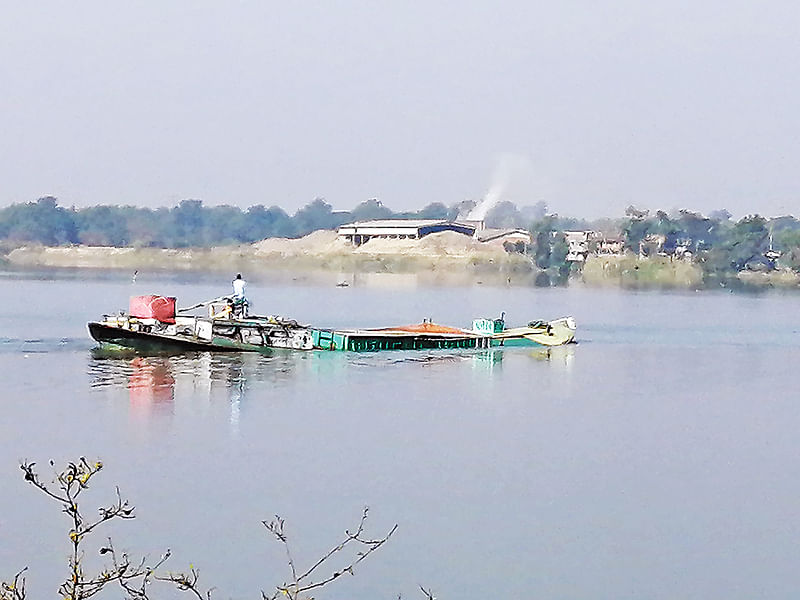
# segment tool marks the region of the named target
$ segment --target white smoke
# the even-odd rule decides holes
[[[530,161],[518,155],[504,154],[499,157],[492,175],[491,185],[483,198],[466,216],[466,220],[483,221],[491,209],[504,199],[514,174],[523,171],[529,171],[531,167]]]

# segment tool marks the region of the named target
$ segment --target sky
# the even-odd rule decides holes
[[[374,197],[396,211],[483,198],[502,178],[502,198],[523,206],[543,201],[558,214],[583,217],[620,216],[628,205],[653,209],[687,208],[704,212],[725,208],[735,214],[800,215],[800,35],[800,3],[789,1],[548,1],[304,2],[172,0],[168,2],[0,2],[0,206],[54,194],[62,205],[129,204],[158,207],[198,198],[208,205],[279,205],[291,213],[319,196],[340,210]]]

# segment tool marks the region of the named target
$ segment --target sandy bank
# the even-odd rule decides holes
[[[459,271],[476,275],[487,273],[523,275],[535,271],[529,258],[522,255],[506,253],[501,247],[481,243],[453,232],[433,233],[422,240],[374,240],[355,248],[338,239],[334,231],[318,231],[299,239],[267,239],[251,245],[217,247],[208,249],[180,249],[128,248],[77,246],[69,247],[26,247],[15,249],[8,254],[8,261],[15,266],[33,268],[93,268],[135,270],[142,272],[150,270],[207,270],[214,271],[249,270],[290,270],[294,271],[323,270],[336,272],[395,273],[446,272]]]

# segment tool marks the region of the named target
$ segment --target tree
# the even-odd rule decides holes
[[[120,247],[128,245],[130,240],[127,220],[123,211],[120,207],[101,205],[83,209],[76,212],[75,217],[75,222],[80,243],[87,245]]]
[[[442,202],[435,202],[427,205],[417,213],[418,218],[423,219],[449,219],[449,210]]]
[[[685,236],[678,223],[674,222],[665,211],[657,210],[655,221],[654,220],[648,232],[663,236],[664,241],[661,249],[668,254],[673,254],[680,238]]]
[[[570,265],[567,260],[569,249],[569,245],[563,231],[559,231],[552,235],[552,241],[549,260],[549,268],[557,271],[555,281],[559,283],[565,283],[568,276]]]
[[[781,252],[780,263],[796,271],[800,271],[800,222],[792,217],[786,216],[773,219],[769,222],[769,228],[772,233],[773,241],[773,249]]]
[[[78,243],[78,238],[74,212],[58,206],[56,198],[48,196],[40,198],[35,202],[30,202],[23,204],[15,204],[3,210],[0,216],[0,229],[8,239],[14,242],[35,242],[50,246]]]
[[[705,217],[699,213],[689,211],[685,209],[681,209],[676,223],[683,237],[690,239],[692,244],[692,248],[694,252],[713,245],[721,230],[713,220]]]
[[[299,600],[307,592],[324,587],[344,574],[354,575],[354,567],[383,545],[393,534],[397,528],[396,524],[384,537],[377,539],[364,538],[364,528],[368,515],[368,508],[364,508],[361,518],[355,530],[345,532],[345,539],[333,547],[322,557],[305,570],[298,569],[295,562],[284,527],[284,520],[278,515],[271,521],[261,522],[276,538],[284,546],[291,576],[289,581],[277,586],[273,595],[268,596],[262,591],[262,599],[267,600],[276,600],[284,596],[290,600]],[[353,546],[356,555],[345,565],[328,574],[318,576],[318,570],[322,567],[326,567],[329,560],[348,549]]]
[[[201,246],[205,245],[206,241],[204,234],[204,220],[202,200],[182,200],[178,206],[172,209],[171,214],[173,226],[172,243],[173,247]]]
[[[650,233],[650,229],[653,225],[652,221],[635,217],[631,217],[623,221],[622,232],[625,242],[625,247],[634,252],[638,252],[640,242]]]
[[[527,223],[542,220],[547,215],[548,207],[547,203],[543,201],[539,201],[532,206],[521,207],[520,212],[523,222]]]
[[[535,264],[541,269],[546,269],[550,267],[551,254],[554,229],[554,216],[546,216],[545,218],[531,225],[529,229],[531,236],[535,243],[534,258]]]
[[[351,211],[351,217],[353,221],[361,221],[383,219],[390,218],[394,215],[391,210],[383,205],[379,200],[373,198],[369,200],[362,202]]]
[[[293,237],[295,234],[295,227],[291,218],[284,210],[277,206],[273,206],[267,209],[262,205],[256,205],[247,210],[245,230],[247,237],[254,241],[272,237]]]
[[[459,220],[457,219],[466,220],[469,214],[477,205],[476,201],[466,200],[455,204],[448,209],[448,218],[451,220]]]
[[[514,228],[522,225],[522,216],[514,203],[509,201],[502,201],[489,210],[486,216],[485,220],[487,227],[506,228]]]
[[[155,580],[172,581],[181,589],[189,589],[197,582],[197,572],[189,576],[182,574],[171,574],[160,575],[156,572],[170,557],[168,550],[154,564],[148,565],[146,559],[134,560],[125,552],[119,554],[110,538],[99,549],[99,553],[110,559],[110,564],[95,574],[88,574],[83,566],[87,541],[97,530],[112,520],[129,520],[134,518],[133,509],[127,500],[123,500],[117,488],[117,498],[109,504],[99,508],[99,517],[89,518],[82,509],[81,496],[90,486],[91,481],[104,468],[101,461],[91,463],[82,457],[56,473],[53,485],[42,481],[36,469],[36,463],[25,461],[20,467],[24,474],[24,479],[59,505],[71,524],[68,534],[71,548],[68,561],[69,574],[57,590],[63,600],[83,600],[95,595],[111,584],[118,584],[126,598],[144,600],[148,598],[148,585]],[[5,582],[0,585],[0,600],[23,600],[25,596],[25,582],[21,575],[24,570],[18,573],[12,582]]]
[[[731,219],[732,215],[727,209],[717,209],[719,210],[714,210],[709,213],[709,218],[715,221],[721,221],[719,222],[727,221]]]
[[[764,254],[768,250],[769,238],[769,232],[766,225],[766,219],[758,215],[753,215],[742,218],[733,228],[722,249],[727,252],[729,265],[736,271],[740,271],[750,264],[768,264]]]
[[[103,468],[102,461],[91,462],[82,457],[56,472],[52,484],[43,481],[34,462],[24,461],[20,467],[26,481],[61,507],[69,522],[70,551],[68,561],[68,575],[58,589],[59,596],[65,600],[86,600],[113,585],[119,586],[119,591],[126,600],[149,600],[152,583],[164,582],[172,585],[196,598],[210,600],[211,590],[201,590],[198,584],[200,572],[191,564],[188,572],[163,571],[163,567],[170,557],[169,549],[152,564],[146,558],[134,559],[126,552],[118,552],[110,538],[100,545],[98,553],[109,561],[100,571],[92,574],[88,573],[84,560],[88,547],[88,540],[108,523],[117,520],[131,520],[135,518],[133,507],[121,495],[117,487],[115,500],[99,509],[99,516],[91,519],[83,509],[82,499],[90,484]],[[290,572],[290,580],[275,587],[276,591],[270,596],[261,591],[262,600],[277,600],[280,596],[293,600],[314,600],[306,593],[327,586],[344,574],[354,575],[354,568],[387,542],[397,529],[395,524],[383,537],[371,538],[364,535],[369,509],[365,507],[354,531],[346,530],[344,539],[304,570],[299,569],[291,550],[283,519],[277,516],[271,521],[261,521],[267,529],[284,546]],[[22,569],[9,581],[0,581],[0,600],[26,600],[25,575],[26,569]],[[430,600],[431,595],[422,588]],[[333,566],[338,559],[340,566]],[[55,466],[51,459],[50,466]]]
[[[631,219],[643,220],[647,218],[649,214],[649,210],[645,209],[643,210],[637,209],[634,205],[629,205],[625,211],[625,216]]]
[[[295,231],[297,235],[302,236],[314,231],[335,229],[342,224],[342,218],[341,214],[334,214],[331,206],[322,198],[317,198],[296,212],[293,218]]]
[[[203,209],[203,227],[205,231],[206,244],[234,244],[249,241],[246,234],[246,215],[237,207],[225,205]]]

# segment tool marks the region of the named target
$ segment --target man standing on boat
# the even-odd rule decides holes
[[[233,313],[243,317],[247,316],[248,303],[245,296],[246,281],[243,279],[241,274],[239,272],[232,282],[233,288]]]

